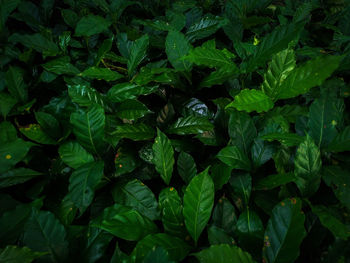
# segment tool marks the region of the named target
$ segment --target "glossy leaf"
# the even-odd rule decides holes
[[[140,95],[144,95],[149,94],[155,91],[156,87],[149,87],[139,86],[135,84],[127,83],[122,83],[114,85],[109,91],[108,90],[107,97],[113,102],[122,102],[128,99],[135,99]]]
[[[135,208],[139,213],[147,217],[151,220],[155,220],[159,218],[159,214],[158,203],[153,193],[145,184],[138,180],[135,179],[121,185],[116,185],[112,192],[113,198],[116,203]]]
[[[199,21],[191,25],[186,32],[186,37],[191,41],[193,41],[197,39],[202,39],[211,35],[215,33],[219,28],[227,23],[227,21],[226,20],[219,17],[215,17],[211,16],[212,17],[205,17],[203,18]]]
[[[69,181],[69,196],[71,200],[77,208],[79,208],[81,214],[83,214],[92,201],[94,196],[94,192],[97,186],[100,182],[103,175],[104,163],[102,162],[91,162],[81,166],[71,174]]]
[[[293,182],[296,180],[294,173],[289,173],[285,174],[278,174],[270,175],[259,180],[254,187],[255,190],[266,190],[273,189],[280,186],[284,185],[288,183]]]
[[[27,247],[21,247],[9,245],[2,249],[0,249],[0,262],[9,263],[14,262],[12,263],[21,262],[26,263],[30,263],[36,259],[46,254],[45,252],[37,252],[33,251]]]
[[[59,75],[64,74],[71,75],[75,75],[79,74],[79,70],[73,65],[70,62],[70,57],[66,56],[62,57],[59,57],[48,62],[42,65],[45,70],[56,74]]]
[[[217,158],[224,163],[233,169],[240,169],[249,171],[251,169],[251,165],[250,161],[246,155],[236,146],[227,146],[221,150],[217,155]]]
[[[177,31],[170,31],[167,36],[165,45],[166,49],[166,53],[171,64],[175,69],[180,71],[183,70],[188,71],[192,68],[192,63],[182,59],[185,55],[187,55],[190,49],[191,49],[191,45],[188,42],[188,41],[182,33]]]
[[[215,263],[213,262],[222,263],[253,263],[254,261],[250,254],[244,251],[240,248],[236,246],[231,246],[226,244],[223,244],[219,245],[213,245],[208,248],[201,251],[197,253],[195,253],[195,257],[199,260],[200,263]]]
[[[311,137],[307,136],[305,141],[299,145],[296,153],[295,162],[295,167],[294,171],[296,178],[296,183],[299,189],[304,196],[309,196],[315,193],[318,189],[320,184],[321,178],[320,170],[322,165],[321,160],[321,156],[320,151],[313,141]]]
[[[81,110],[77,112],[72,113],[70,117],[70,122],[73,128],[73,132],[76,137],[78,142],[85,148],[90,152],[96,154],[102,149],[104,145],[103,138],[104,136],[105,118],[104,110],[97,106],[95,106],[86,111]]]
[[[94,67],[90,67],[82,72],[81,75],[81,76],[93,79],[109,81],[114,81],[123,78],[123,75],[115,71],[113,71],[108,68],[102,68]]]
[[[263,258],[268,262],[292,262],[299,256],[299,247],[306,234],[304,226],[305,217],[301,210],[302,202],[298,199],[293,198],[291,199],[285,199],[274,207],[272,211],[272,215],[267,224],[264,236]]]
[[[191,236],[197,244],[199,237],[206,225],[210,218],[214,202],[214,184],[210,176],[206,173],[201,173],[193,178],[187,187],[184,196],[184,206],[183,213],[186,227]]]
[[[227,105],[226,108],[235,107],[237,110],[249,112],[255,111],[259,113],[268,111],[273,107],[273,103],[271,99],[267,95],[262,92],[258,90],[250,89],[251,90],[246,89],[242,90],[239,94],[235,96],[234,101]]]
[[[140,124],[133,124],[135,125],[130,124],[118,125],[115,131],[112,132],[112,135],[117,137],[120,138],[126,138],[137,141],[142,140],[146,140],[151,139],[155,136],[155,131],[152,127],[147,125],[143,123],[138,123]]]
[[[143,35],[143,36],[133,42],[130,49],[130,54],[128,60],[127,67],[128,65],[128,71],[129,75],[133,75],[134,72],[139,64],[141,63],[145,56],[148,48],[149,43],[149,39],[148,35]]]
[[[185,152],[180,152],[179,156],[178,154],[177,165],[177,169],[179,174],[186,184],[188,184],[197,173],[197,170],[195,162],[192,156],[189,154]]]
[[[144,104],[136,100],[126,100],[116,107],[117,112],[116,114],[119,118],[131,120],[135,120],[140,118],[151,112]]]
[[[36,124],[30,124],[28,127],[22,128],[19,129],[21,133],[31,140],[37,143],[44,144],[56,144],[56,141],[52,138],[46,133],[44,131],[40,125]]]
[[[88,37],[97,34],[101,33],[107,30],[108,28],[111,24],[111,22],[107,20],[100,16],[89,14],[89,15],[82,17],[77,24],[75,30],[75,35],[78,36],[84,36]]]
[[[43,173],[26,168],[21,168],[23,167],[19,168],[16,168],[8,171],[0,175],[0,188],[10,187],[11,186],[23,183],[32,179],[42,174]]]
[[[327,148],[327,150],[334,152],[340,152],[349,151],[350,149],[350,126],[347,126],[330,142]]]
[[[202,133],[205,131],[209,131],[213,129],[213,124],[206,118],[204,117],[188,116],[186,117],[181,117],[167,129],[167,132],[171,134],[185,135],[190,134],[195,134]]]
[[[99,217],[92,221],[91,226],[99,228],[104,230],[122,239],[132,241],[136,241],[141,239],[149,234],[154,233],[158,231],[157,226],[148,218],[143,216],[133,208],[117,204],[110,207],[105,208],[103,212]]]
[[[84,149],[79,143],[71,141],[64,144],[59,147],[58,151],[61,158],[64,163],[73,168],[76,169],[83,165],[91,162],[94,161],[94,160],[93,156]]]

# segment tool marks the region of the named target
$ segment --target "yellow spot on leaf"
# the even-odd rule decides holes
[[[285,203],[283,202],[281,202],[281,206],[285,206]]]
[[[334,126],[338,125],[337,124],[337,121],[333,120],[332,120],[331,124]]]
[[[257,39],[255,35],[254,38],[253,46],[254,44],[255,46],[259,44],[260,40],[259,42],[258,37]]]
[[[4,157],[8,160],[12,158],[13,157],[9,154],[8,154]]]
[[[172,187],[171,186],[170,191],[173,191],[174,189],[174,187]]]
[[[119,168],[122,168],[122,164],[119,164]]]

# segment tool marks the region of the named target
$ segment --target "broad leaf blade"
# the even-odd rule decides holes
[[[148,35],[144,35],[138,39],[134,41],[130,49],[130,54],[128,60],[127,67],[128,65],[128,72],[130,76],[133,75],[137,67],[142,61],[145,57],[148,47],[149,43],[149,39]]]
[[[95,160],[94,159],[93,156],[84,149],[79,143],[75,142],[67,142],[59,147],[58,151],[61,158],[64,163],[73,168],[76,169],[83,165],[91,162]]]
[[[207,118],[203,117],[191,116],[192,115],[189,116],[180,118],[167,129],[167,132],[171,134],[185,135],[189,134],[193,134],[204,133],[202,132],[213,130],[213,125]]]
[[[153,145],[154,157],[153,162],[157,171],[161,176],[161,177],[167,185],[169,185],[172,175],[174,163],[175,162],[174,157],[174,151],[170,141],[164,133],[162,133],[158,128],[157,132],[157,136]]]
[[[251,169],[251,163],[247,156],[236,146],[228,146],[224,148],[217,154],[217,158],[224,163],[233,169],[240,169],[248,171]]]
[[[181,58],[188,54],[189,50],[191,49],[191,45],[188,42],[188,41],[183,34],[177,31],[170,31],[167,36],[165,45],[166,49],[166,53],[168,57],[168,59],[171,64],[176,70],[183,71],[189,71],[193,64]]]
[[[197,244],[200,235],[210,218],[212,210],[214,203],[214,184],[210,176],[206,173],[201,173],[193,178],[187,187],[184,196],[184,206],[183,213],[186,227],[191,236]]]
[[[77,24],[75,30],[75,35],[78,36],[84,36],[88,37],[97,34],[101,33],[107,30],[108,28],[111,24],[111,22],[107,20],[100,16],[89,14],[89,15],[82,17]]]

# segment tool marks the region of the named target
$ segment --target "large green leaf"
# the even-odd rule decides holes
[[[255,167],[259,167],[264,164],[271,159],[275,150],[275,149],[274,145],[268,143],[259,138],[256,138],[251,148],[251,155],[252,161]]]
[[[61,158],[64,163],[73,168],[76,169],[83,165],[91,162],[94,160],[93,156],[84,149],[79,143],[71,141],[64,144],[59,147],[58,151]]]
[[[92,106],[96,104],[107,110],[110,110],[110,107],[104,95],[103,95],[93,88],[92,88],[88,86],[77,84],[79,85],[67,85],[68,89],[68,93],[72,101],[80,105],[80,106],[87,107]]]
[[[0,123],[0,143],[3,143],[15,141],[17,138],[17,133],[15,127],[8,121],[4,121]]]
[[[248,72],[254,71],[258,67],[262,65],[267,61],[271,59],[272,55],[273,55],[287,48],[289,43],[293,40],[298,38],[299,34],[303,27],[303,23],[290,23],[289,24],[277,27],[269,34],[265,36],[248,62],[247,69]]]
[[[8,40],[13,43],[20,43],[24,46],[30,49],[32,49],[31,48],[40,53],[43,53],[44,56],[55,56],[58,54],[59,50],[57,45],[52,41],[47,38],[42,34],[38,33],[34,34],[22,34],[14,33],[14,34],[10,36]]]
[[[234,199],[238,199],[240,204],[242,204],[240,208],[248,207],[252,188],[252,179],[249,173],[241,173],[235,175],[231,177],[229,183],[233,190],[233,194]]]
[[[305,93],[309,91],[313,87],[318,86],[322,84],[324,80],[331,76],[331,75],[338,67],[342,57],[338,56],[333,56],[330,55],[326,56],[320,56],[310,60],[305,63],[305,64],[294,69],[283,82],[280,88],[280,92],[277,99],[285,99],[292,98]]]
[[[82,72],[81,75],[81,76],[93,79],[109,81],[114,81],[123,78],[123,75],[115,71],[113,71],[108,68],[102,68],[94,67],[90,67]]]
[[[228,21],[222,17],[206,16],[197,22],[191,25],[186,32],[186,37],[192,42],[196,40],[197,39],[202,39],[207,37],[213,34],[221,27],[226,24],[227,24]]]
[[[18,100],[18,101],[25,102],[27,101],[28,95],[27,87],[24,81],[23,76],[23,72],[20,68],[11,66],[8,70],[5,75],[5,78],[8,90],[12,96]]]
[[[128,68],[128,71],[129,75],[133,75],[137,67],[143,60],[145,58],[149,43],[149,38],[147,34],[141,37],[133,42],[130,49],[130,53],[127,64]]]
[[[16,168],[6,172],[0,175],[0,188],[8,187],[14,185],[20,184],[32,179],[42,174],[43,173],[41,173],[27,168],[19,167],[21,168]]]
[[[87,233],[86,244],[84,248],[80,253],[81,253],[81,260],[84,262],[88,263],[92,263],[96,262],[104,257],[109,244],[113,237],[111,234],[103,230],[97,228],[89,227]]]
[[[100,107],[95,106],[85,111],[81,110],[77,112],[72,113],[70,117],[70,122],[73,127],[73,132],[76,137],[78,142],[85,148],[92,153],[97,154],[104,148],[104,140],[103,142],[104,135],[105,117],[104,110]]]
[[[97,218],[92,221],[91,225],[94,227],[100,228],[122,239],[132,241],[136,241],[141,239],[149,234],[158,232],[157,226],[149,219],[143,216],[133,208],[117,204],[112,206],[104,209],[103,213]]]
[[[113,86],[108,92],[107,97],[113,102],[122,102],[129,99],[135,99],[140,95],[144,95],[149,94],[153,92],[158,88],[156,87],[151,87],[141,86],[127,82],[128,83],[120,83]]]
[[[21,263],[19,262],[26,263],[30,263],[34,260],[48,253],[43,252],[35,252],[30,249],[27,247],[21,247],[9,245],[2,249],[0,249],[0,262],[7,263]]]
[[[170,141],[164,133],[162,133],[158,128],[157,131],[157,138],[156,136],[152,149],[153,147],[154,155],[153,162],[157,171],[161,176],[161,177],[167,185],[169,185],[172,175],[174,163],[175,162],[174,157],[174,151]]]
[[[217,158],[224,163],[233,169],[240,169],[249,171],[251,168],[251,163],[247,156],[236,146],[227,146],[221,150],[217,155]]]
[[[321,180],[321,175],[320,170],[322,165],[321,160],[321,154],[319,148],[315,144],[310,136],[307,136],[304,142],[300,144],[297,150],[295,160],[295,166],[294,173],[296,177],[296,183],[303,196],[310,196],[314,194],[318,190]]]
[[[278,174],[270,175],[261,179],[254,185],[254,189],[257,190],[269,190],[291,182],[294,182],[296,179],[294,173],[288,173],[284,174]]]
[[[311,206],[312,210],[313,213],[317,215],[323,225],[331,231],[335,237],[340,238],[346,240],[350,237],[350,226],[346,225],[336,217],[332,214],[334,213],[326,207],[322,205],[318,205],[314,206]]]
[[[158,203],[153,193],[145,184],[138,180],[134,179],[124,184],[117,184],[115,188],[114,188],[112,192],[113,198],[116,203],[135,208],[141,214],[147,217],[151,220],[155,220],[159,218],[159,214]]]
[[[241,110],[249,112],[256,111],[259,113],[268,111],[273,108],[273,103],[271,99],[271,98],[261,91],[252,89],[244,89],[246,90],[242,90],[239,94],[235,96],[234,101],[227,105],[226,108],[234,107],[236,109],[241,111]]]
[[[151,139],[153,138],[155,134],[155,130],[150,126],[146,124],[142,123],[138,123],[136,124],[129,124],[119,125],[115,128],[117,129],[111,133],[111,135],[120,138],[126,138],[137,141],[142,140],[146,140]]]
[[[220,68],[217,70],[212,72],[202,80],[199,86],[202,87],[210,87],[216,85],[220,85],[232,78],[236,75],[238,74],[239,70],[237,67],[222,67],[224,68]]]
[[[184,196],[184,204],[183,213],[186,227],[191,236],[194,240],[196,245],[200,235],[205,227],[210,218],[212,210],[214,203],[214,184],[211,178],[207,173],[203,172],[193,178],[187,187]]]
[[[227,49],[222,50],[216,49],[215,43],[216,42],[212,40],[205,43],[201,46],[190,50],[188,56],[185,57],[185,59],[192,62],[197,65],[203,65],[212,68],[218,67],[221,68],[229,68],[233,71],[236,71],[236,65],[232,62],[232,58],[234,58],[234,54],[230,53]]]
[[[202,117],[192,116],[190,115],[186,117],[181,117],[167,129],[167,132],[171,134],[175,134],[182,135],[193,134],[204,133],[202,132],[213,130],[213,125],[206,117]]]
[[[272,211],[272,215],[267,224],[264,237],[263,258],[269,263],[276,262],[274,263],[283,262],[293,262],[299,256],[299,247],[306,234],[304,226],[305,217],[301,210],[302,204],[301,199],[290,198],[292,199],[285,199],[274,207]]]
[[[59,221],[51,212],[47,211],[39,211],[33,208],[32,214],[27,223],[25,229],[23,240],[25,245],[35,251],[46,252],[51,253],[47,256],[54,262],[63,262],[67,259],[68,251],[68,243],[66,240],[66,232],[64,227]]]
[[[45,132],[39,124],[31,124],[27,127],[23,128],[19,128],[20,132],[28,138],[33,141],[42,144],[56,144],[57,142]]]
[[[0,32],[2,31],[7,19],[10,15],[17,7],[18,5],[21,1],[19,0],[4,0],[1,2],[0,9]]]
[[[80,73],[80,71],[74,66],[70,63],[70,58],[69,56],[65,56],[63,57],[59,57],[52,60],[42,65],[45,70],[56,74],[59,75],[63,74],[72,75],[76,75]]]
[[[19,138],[15,140],[10,142],[0,144],[0,173],[4,172],[8,170],[13,166],[23,159],[25,157],[29,150],[34,144],[23,140]]]
[[[107,20],[100,16],[89,14],[89,15],[82,17],[77,24],[75,30],[75,35],[78,36],[87,36],[87,37],[104,32],[105,31],[106,31],[111,24],[111,22]]]
[[[104,163],[100,161],[98,162],[93,162],[85,164],[81,166],[71,174],[69,181],[69,194],[68,192],[69,197],[76,207],[80,209],[80,214],[83,214],[85,210],[89,207],[92,201],[94,196],[94,192],[96,188],[100,182],[103,175]]]
[[[295,67],[296,65],[296,61],[293,49],[285,49],[273,55],[272,60],[269,64],[268,70],[264,75],[264,81],[262,84],[261,88],[264,93],[270,97],[273,101],[277,99],[281,90],[281,86],[283,82]]]
[[[232,168],[225,164],[220,162],[213,165],[212,166],[210,171],[211,171],[210,177],[211,176],[212,178],[215,186],[215,190],[218,190],[222,188],[229,180],[231,176],[231,174]]]
[[[318,98],[311,104],[309,114],[309,120],[308,124],[311,136],[314,140],[317,146],[321,148],[325,147],[336,137],[337,133],[336,125],[341,121],[343,104],[341,100],[336,99],[332,98]]]
[[[47,134],[52,138],[57,139],[59,139],[61,135],[61,129],[60,124],[56,118],[52,115],[48,113],[37,111],[39,112],[35,112],[35,117],[43,131]]]
[[[0,107],[0,114],[5,118],[11,110],[13,107],[17,102],[17,100],[9,94],[4,92],[0,92],[0,102],[1,100]]]
[[[325,166],[327,167],[323,167],[323,173],[322,177],[325,183],[330,187],[331,187],[335,195],[341,203],[345,206],[350,209],[350,172],[341,168],[338,166]]]
[[[116,116],[123,119],[134,120],[138,119],[151,112],[144,104],[136,100],[126,100],[116,107]]]
[[[135,258],[135,263],[141,263],[146,254],[151,251],[157,247],[161,247],[165,249],[169,254],[169,258],[172,260],[180,261],[186,257],[189,252],[191,248],[188,244],[181,239],[176,237],[173,237],[167,234],[161,233],[156,234],[152,234],[145,237],[145,238],[138,242],[135,248],[132,253]]]
[[[240,248],[236,246],[231,246],[226,244],[222,244],[220,245],[213,245],[208,248],[194,254],[197,259],[198,259],[200,263],[253,263],[254,261],[250,254],[244,251]]]
[[[162,190],[159,196],[159,205],[161,209],[162,213],[162,221],[164,228],[165,232],[171,235],[180,237],[184,237],[187,232],[184,225],[184,220],[182,212],[183,208],[181,199],[178,193],[174,187],[170,187]]]
[[[189,154],[185,152],[180,152],[179,156],[178,154],[177,165],[177,169],[179,174],[186,184],[188,184],[197,173],[197,170],[195,162],[192,156]]]
[[[189,51],[191,48],[191,46],[188,41],[182,33],[177,31],[170,31],[167,36],[165,45],[166,49],[166,53],[168,57],[168,59],[171,64],[176,70],[183,71],[183,70],[188,71],[191,69],[192,65],[190,62],[182,59],[185,55],[187,55]]]
[[[257,131],[252,118],[247,113],[243,112],[234,111],[230,113],[228,125],[228,132],[231,140],[231,144],[237,146],[243,152],[247,155],[249,154],[251,146],[254,140],[257,135]]]
[[[327,150],[334,152],[339,152],[350,151],[350,126],[346,126],[328,145]]]

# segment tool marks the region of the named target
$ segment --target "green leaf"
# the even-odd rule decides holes
[[[286,25],[280,26],[275,28],[270,34],[266,35],[258,46],[252,57],[249,60],[247,66],[247,71],[250,72],[254,71],[256,68],[262,65],[267,61],[275,54],[287,48],[289,43],[293,40],[297,39],[304,25],[303,21],[298,23],[290,23]]]
[[[232,58],[234,58],[234,55],[225,49],[223,50],[216,49],[215,45],[215,41],[208,41],[201,46],[193,49],[189,51],[189,54],[184,58],[187,60],[192,62],[197,65],[203,65],[212,68],[224,68],[229,69],[232,71],[237,71],[236,65],[232,62]]]
[[[30,249],[27,247],[21,247],[10,245],[9,245],[4,248],[0,250],[0,262],[7,263],[15,263],[19,262],[26,263],[30,263],[34,260],[48,253],[43,252],[35,252]]]
[[[88,37],[97,34],[101,33],[107,30],[108,28],[111,24],[111,22],[107,20],[100,16],[89,14],[89,15],[82,17],[77,24],[75,30],[75,35],[78,36],[84,36]]]
[[[122,119],[135,120],[140,118],[151,112],[144,104],[136,100],[129,99],[131,100],[126,100],[124,101],[116,107],[116,116],[117,116]]]
[[[68,93],[72,101],[84,107],[89,107],[97,104],[106,110],[110,111],[110,107],[106,97],[97,91],[95,89],[88,86],[78,84],[76,85],[67,85],[68,89]]]
[[[267,95],[274,101],[277,99],[281,91],[281,85],[289,75],[294,69],[296,65],[296,61],[293,49],[285,49],[273,55],[272,60],[269,64],[268,70],[264,75],[264,81],[261,87],[262,91]]]
[[[248,171],[251,169],[251,163],[247,156],[236,146],[227,146],[221,150],[217,155],[217,158],[224,163],[233,169],[240,169]]]
[[[100,182],[102,178],[104,169],[104,163],[101,161],[97,162],[92,162],[85,164],[81,166],[76,170],[72,173],[69,179],[69,186],[68,188],[69,192],[68,194],[70,199],[74,204],[80,210],[80,214],[83,214],[90,205],[93,200],[94,196],[94,192],[96,188]]]
[[[27,142],[21,139],[16,139],[16,140],[9,142],[0,144],[0,173],[6,172],[8,170],[23,159],[25,157],[29,150],[34,144],[29,142]]]
[[[310,136],[307,136],[304,142],[300,144],[297,150],[295,160],[295,166],[294,173],[296,177],[296,183],[303,196],[310,196],[314,194],[318,190],[321,180],[321,175],[320,170],[322,165],[321,160],[321,154],[319,148],[315,144]]]
[[[0,112],[5,119],[6,117],[13,107],[17,102],[17,100],[9,94],[4,92],[0,92],[0,102],[1,100],[0,107]]]
[[[76,75],[80,73],[80,71],[74,66],[70,63],[70,57],[68,56],[63,56],[65,57],[60,57],[52,60],[42,65],[45,70],[56,74],[59,75],[63,74],[72,75]]]
[[[225,108],[229,108],[233,107],[237,109],[237,110],[249,112],[255,111],[259,113],[264,112],[266,112],[273,108],[273,103],[270,97],[269,97],[261,91],[252,89],[244,89],[246,90],[242,90],[239,94],[235,96],[234,101],[228,104]]]
[[[174,263],[174,261],[170,261],[168,253],[163,247],[158,247],[154,250],[152,249],[147,255],[144,260],[143,263]]]
[[[342,117],[342,111],[337,110],[344,107],[342,101],[337,99],[329,98],[320,98],[315,100],[310,107],[309,116],[309,120],[308,124],[310,132],[310,136],[315,140],[316,145],[320,148],[326,147],[337,135],[337,131],[336,127],[337,123],[341,121]]]
[[[145,58],[149,43],[149,38],[147,34],[141,37],[133,42],[130,49],[130,53],[127,64],[129,76],[133,75],[137,67],[144,59]]]
[[[188,40],[192,42],[198,39],[202,39],[207,37],[213,34],[220,28],[229,22],[225,19],[221,17],[215,16],[217,17],[211,16],[206,16],[197,22],[191,25],[186,32],[186,36]]]
[[[332,141],[328,144],[327,151],[338,152],[350,151],[350,126],[346,126]]]
[[[197,170],[195,162],[193,158],[190,154],[187,153],[182,151],[178,156],[177,163],[177,169],[179,174],[186,184],[187,185],[197,173]]]
[[[248,207],[252,188],[252,179],[249,173],[242,173],[241,174],[237,174],[231,177],[229,183],[233,190],[233,195],[234,199],[239,199],[241,204],[242,204],[242,208],[244,207]]]
[[[268,190],[273,189],[280,186],[284,185],[288,183],[293,182],[296,180],[294,173],[288,173],[284,174],[278,174],[270,175],[259,180],[254,187],[255,190]]]
[[[57,142],[46,133],[45,133],[40,125],[36,124],[31,124],[27,127],[23,128],[19,128],[20,132],[28,138],[33,141],[42,144],[46,144],[53,145],[57,143]]]
[[[293,146],[297,146],[305,140],[305,137],[299,135],[295,133],[268,133],[259,137],[261,138],[261,139],[269,141],[273,141],[276,140],[285,145],[290,147]]]
[[[241,213],[238,219],[236,227],[237,227],[237,234],[241,245],[248,248],[250,251],[252,246],[254,249],[255,247],[259,249],[260,247],[261,242],[263,238],[264,230],[263,224],[258,214],[252,210],[251,211],[248,207],[244,212]]]
[[[215,187],[215,189],[216,191],[221,189],[229,180],[231,176],[231,174],[232,168],[223,163],[218,163],[211,166],[211,172],[210,176],[212,177]]]
[[[235,243],[235,241],[232,236],[228,235],[224,230],[216,226],[213,225],[207,228],[209,229],[207,230],[208,234],[208,240],[210,245],[217,245],[224,244],[228,244],[230,245]]]
[[[68,243],[66,240],[66,232],[64,227],[59,221],[51,212],[47,211],[39,211],[33,208],[32,214],[27,223],[23,238],[24,244],[33,250],[43,252],[49,252],[50,254],[48,257],[54,262],[61,262],[66,260],[68,253]]]
[[[220,85],[232,78],[239,73],[239,69],[236,67],[222,67],[224,68],[219,68],[219,69],[213,72],[212,72],[202,80],[199,86],[200,87],[210,87],[216,85]]]
[[[91,226],[99,228],[104,230],[122,239],[133,241],[137,241],[150,234],[158,232],[157,226],[148,218],[143,216],[137,211],[134,208],[116,204],[112,206],[104,209],[103,213],[97,218],[92,221]]]
[[[0,9],[0,32],[2,31],[8,18],[12,12],[16,9],[18,5],[21,1],[19,0],[4,0],[1,2]]]
[[[263,257],[268,263],[277,262],[294,262],[297,258],[299,254],[299,247],[306,234],[304,226],[305,217],[301,210],[302,204],[301,200],[293,198],[291,199],[285,199],[274,207],[272,211],[272,215],[267,224],[264,237]]]
[[[182,33],[177,31],[170,31],[167,36],[166,38],[165,49],[168,59],[171,64],[176,70],[183,71],[190,71],[192,67],[192,63],[188,61],[181,59],[183,57],[188,54],[191,48],[191,46],[188,41]]]
[[[8,187],[11,186],[23,183],[42,174],[42,173],[26,168],[17,168],[12,170],[11,170],[4,173],[0,175],[0,188]]]
[[[324,206],[322,205],[318,205],[316,206],[311,206],[312,210],[313,213],[318,216],[323,226],[324,226],[332,232],[335,237],[340,238],[346,240],[350,237],[350,226],[346,225],[333,215],[332,211],[328,209]]]
[[[333,56],[329,55],[327,56],[320,56],[310,60],[305,63],[305,64],[294,69],[283,82],[280,88],[280,92],[277,99],[285,99],[292,98],[305,93],[309,91],[313,87],[318,86],[322,84],[324,80],[331,76],[333,72],[337,69],[342,58],[343,57],[337,56]]]
[[[213,245],[206,249],[194,254],[194,256],[198,259],[200,263],[253,263],[254,261],[249,253],[248,253],[244,251],[240,248],[236,246],[231,246],[227,244],[222,244],[218,245]]]
[[[138,85],[127,82],[128,83],[120,83],[113,86],[108,92],[107,97],[113,102],[122,102],[128,99],[136,99],[140,95],[144,95],[149,94],[153,92],[158,88],[156,87],[138,86]]]
[[[180,237],[184,238],[187,233],[184,224],[184,220],[182,211],[183,211],[182,201],[175,188],[172,187],[163,189],[159,195],[159,205],[161,209],[162,213],[162,221],[164,228],[165,232],[171,235]]]
[[[123,184],[118,184],[113,188],[112,192],[113,198],[116,203],[135,208],[139,213],[147,217],[151,220],[155,220],[159,218],[158,203],[152,191],[144,184],[140,180],[135,179]]]
[[[112,132],[111,135],[120,138],[127,138],[136,141],[152,139],[154,137],[155,133],[154,129],[150,126],[143,123],[138,123],[136,124],[130,124],[118,125],[115,131]]]
[[[162,133],[158,128],[157,131],[157,136],[154,143],[152,149],[153,147],[154,155],[153,162],[157,171],[166,184],[169,185],[172,175],[174,163],[175,162],[174,157],[174,151],[170,141],[164,133]]]
[[[218,202],[217,202],[213,212],[212,220],[213,224],[219,228],[224,230],[225,232],[229,234],[233,234],[235,232],[236,228],[237,219],[236,216],[235,208],[230,202],[227,198],[223,197],[221,198],[220,198]]]
[[[210,218],[212,210],[214,203],[214,184],[210,176],[206,173],[200,173],[192,179],[186,189],[184,196],[184,204],[183,213],[186,227],[191,236],[194,240],[196,245],[200,235],[204,229]]]
[[[24,81],[23,76],[23,72],[20,68],[11,66],[8,70],[5,75],[5,78],[8,90],[13,97],[19,101],[24,102],[26,102],[28,98],[28,94],[27,87]]]
[[[327,167],[323,167],[323,173],[322,177],[326,184],[330,187],[331,187],[335,195],[341,203],[345,206],[350,209],[350,172],[347,170],[342,169],[338,166],[325,166]]]
[[[3,143],[15,141],[17,138],[17,132],[14,126],[8,121],[4,121],[0,123],[0,143]]]
[[[252,161],[255,167],[259,167],[261,166],[271,159],[274,153],[275,149],[273,145],[263,141],[262,139],[258,138],[255,139],[251,149],[251,155]]]
[[[48,113],[44,112],[35,112],[35,117],[43,131],[47,134],[52,138],[57,139],[61,136],[61,129],[60,124],[56,118],[52,115]]]
[[[115,71],[113,71],[108,68],[101,68],[95,67],[92,67],[88,68],[78,75],[82,75],[80,76],[85,77],[93,79],[109,81],[114,81],[123,78],[124,76],[119,73]]]
[[[161,233],[156,234],[152,234],[145,237],[145,238],[138,242],[135,248],[132,253],[132,256],[135,257],[135,263],[139,263],[143,262],[143,259],[147,253],[153,250],[153,248],[160,247],[164,248],[169,254],[170,259],[178,262],[185,258],[189,252],[191,248],[188,244],[181,239],[176,237],[173,237],[167,234]]]
[[[91,162],[95,160],[94,159],[93,156],[89,153],[77,142],[68,142],[60,146],[58,150],[60,157],[64,163],[73,168],[76,169],[83,165]]]
[[[78,142],[87,150],[92,153],[98,154],[104,147],[104,143],[103,141],[104,135],[105,117],[104,110],[99,107],[95,106],[86,111],[81,110],[77,112],[72,113],[70,117],[70,122],[73,128],[73,132],[76,137]]]
[[[96,228],[89,227],[88,231],[87,232],[87,237],[86,244],[84,248],[81,252],[82,257],[81,258],[82,262],[92,263],[96,262],[100,260],[105,256],[107,248],[108,248],[109,244],[113,237],[112,235],[103,230]]]
[[[205,117],[190,116],[192,115],[189,116],[180,118],[167,129],[167,132],[171,134],[185,135],[189,134],[193,134],[204,133],[202,132],[213,130],[213,124]]]
[[[257,131],[252,118],[247,113],[243,112],[234,111],[230,113],[228,124],[228,132],[231,140],[231,144],[236,146],[244,153],[248,156],[254,139],[257,135]]]
[[[21,44],[29,49],[33,49],[38,52],[43,54],[45,56],[56,56],[59,52],[58,46],[52,41],[46,38],[46,37],[39,33],[28,35],[30,34],[20,34],[16,33],[12,35],[11,35],[8,40],[13,43],[21,43]]]

